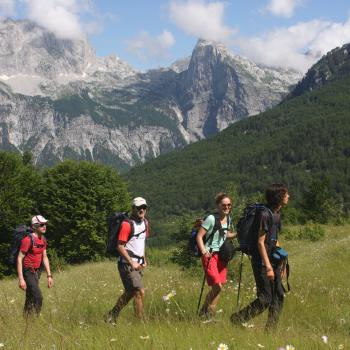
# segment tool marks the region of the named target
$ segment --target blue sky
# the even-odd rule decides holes
[[[156,0],[0,0],[0,16],[6,17],[31,19],[54,32],[60,37],[69,38],[88,38],[99,56],[115,54],[135,68],[141,70],[171,65],[176,60],[190,55],[199,37],[209,40],[222,42],[233,52],[247,57],[258,63],[275,66],[289,67],[305,71],[324,54],[333,48],[350,42],[350,0],[244,0],[222,1],[196,0],[170,0],[166,1]]]

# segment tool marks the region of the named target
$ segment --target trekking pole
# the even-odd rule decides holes
[[[242,273],[243,263],[243,251],[241,254],[241,258],[239,274],[239,281],[237,297],[237,302],[236,306],[238,309],[239,303],[240,292],[241,286]]]
[[[204,270],[204,275],[202,284],[199,298],[197,306],[197,313],[196,311],[197,315],[199,312],[199,310],[201,302],[203,292],[204,288],[205,281],[209,264],[210,261],[212,256],[210,256],[206,265],[205,272]],[[210,252],[211,254],[211,249]]]

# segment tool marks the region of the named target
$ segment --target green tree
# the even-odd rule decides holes
[[[130,202],[130,197],[126,185],[112,168],[89,162],[76,162],[67,160],[44,172],[43,176],[45,185],[41,205],[42,211],[49,220],[48,240],[52,247],[56,248],[58,256],[63,257],[68,263],[78,263],[91,260],[97,260],[104,255],[107,232],[106,216],[115,210],[127,210]]]
[[[343,203],[341,199],[337,198],[336,194],[331,191],[330,181],[327,179],[313,180],[308,189],[303,193],[301,205],[302,209],[303,209],[304,221],[309,221],[309,220],[320,223],[326,223],[330,221],[338,220],[340,216],[344,215]]]
[[[11,271],[5,262],[8,256],[8,251],[11,243],[13,228],[20,223],[24,223],[29,224],[31,216],[37,214],[37,202],[40,198],[41,178],[37,171],[28,163],[24,164],[21,156],[17,154],[4,152],[0,152],[0,215],[1,219],[0,224],[0,277]]]

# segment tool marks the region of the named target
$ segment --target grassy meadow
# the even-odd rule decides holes
[[[145,321],[139,321],[134,317],[132,302],[123,310],[116,325],[105,324],[102,316],[109,310],[122,290],[115,263],[110,261],[68,267],[54,274],[54,286],[50,291],[45,287],[46,277],[44,273],[41,283],[44,299],[43,311],[40,317],[31,319],[28,323],[21,317],[25,294],[18,288],[17,279],[0,280],[0,347],[4,349],[188,349],[218,349],[219,344],[226,344],[229,349],[277,349],[281,348],[310,349],[350,349],[350,276],[349,272],[350,258],[350,226],[326,226],[326,236],[317,242],[301,241],[281,241],[290,254],[291,273],[290,278],[291,292],[287,295],[278,330],[272,334],[264,333],[264,326],[267,316],[266,312],[242,327],[232,326],[229,321],[229,316],[236,308],[238,273],[240,256],[236,257],[230,265],[229,282],[225,287],[217,309],[216,322],[204,322],[195,315],[203,274],[198,270],[184,271],[168,261],[169,251],[149,250],[149,266],[145,272],[146,297],[145,302]],[[255,292],[249,260],[245,256],[244,261],[240,303],[244,305],[254,298]],[[175,295],[165,302],[162,297],[173,291]]]

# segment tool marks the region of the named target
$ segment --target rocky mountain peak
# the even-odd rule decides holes
[[[0,22],[0,79],[10,85],[15,92],[19,92],[27,95],[46,94],[41,90],[40,85],[46,85],[55,81],[60,84],[78,80],[94,79],[94,73],[107,71],[113,73],[121,79],[127,76],[135,75],[135,71],[127,64],[123,62],[116,56],[112,56],[104,58],[98,58],[93,47],[89,44],[87,40],[79,39],[62,39],[57,37],[53,33],[31,21],[27,20],[12,20],[8,19]]]
[[[70,40],[57,38],[53,33],[30,21],[26,20],[6,20],[0,24],[0,73],[9,75],[18,74],[36,75],[51,79],[62,73],[68,74],[70,73],[81,74],[87,64],[95,59],[95,53],[93,49],[86,40]]]
[[[339,47],[332,50],[325,55],[315,64],[311,67],[305,75],[303,79],[298,83],[292,92],[288,97],[289,98],[295,97],[312,90],[319,88],[331,81],[345,77],[350,75],[350,43],[343,45],[340,49]]]

